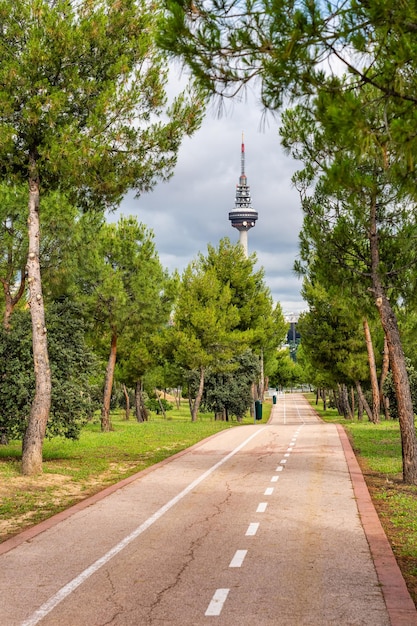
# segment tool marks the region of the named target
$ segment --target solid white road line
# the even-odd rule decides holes
[[[206,616],[218,616],[221,612],[225,601],[229,593],[230,589],[226,589],[217,589],[205,613]]]
[[[237,550],[229,566],[231,568],[241,567],[246,556],[247,552],[247,550]]]
[[[247,530],[245,534],[245,536],[252,536],[256,535],[257,532],[260,524],[258,522],[256,523],[250,523]]]
[[[57,593],[48,600],[26,620],[20,626],[35,626],[59,604],[84,582],[140,535],[150,527],[197,486],[207,478],[217,469],[225,463],[242,449],[255,437],[263,431],[263,427],[253,433],[238,446],[191,483],[132,532],[105,554],[59,590]]]

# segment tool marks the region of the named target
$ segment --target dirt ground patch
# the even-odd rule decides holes
[[[120,464],[114,463],[109,466],[108,470],[99,476],[82,482],[74,480],[72,477],[61,474],[46,473],[33,477],[20,476],[8,477],[0,486],[1,513],[0,518],[0,543],[26,529],[40,522],[88,497],[97,493],[109,485],[116,482],[131,471],[133,464],[126,463]],[[135,463],[133,468],[134,472],[140,470]]]
[[[81,493],[82,487],[64,475],[44,474],[36,477],[8,477],[7,483],[0,485],[0,496],[2,504],[2,514],[0,520],[0,540],[2,541],[35,524],[85,497],[85,493]],[[28,503],[33,503],[33,508],[28,513],[27,508]]]

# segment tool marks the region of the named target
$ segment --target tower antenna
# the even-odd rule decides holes
[[[244,176],[245,174],[245,153],[244,138],[244,134],[242,130],[242,134],[241,153],[241,176]]]

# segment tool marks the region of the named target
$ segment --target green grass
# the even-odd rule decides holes
[[[196,422],[191,422],[189,410],[186,406],[168,412],[166,419],[152,413],[148,422],[139,423],[133,418],[126,422],[123,412],[112,413],[112,432],[102,434],[98,417],[84,428],[78,441],[56,438],[44,441],[43,458],[43,475],[36,477],[28,478],[20,476],[21,443],[15,440],[6,446],[0,446],[0,520],[11,520],[11,527],[0,533],[0,541],[27,526],[40,521],[107,486],[148,467],[222,430],[240,426],[235,420],[227,422],[215,421],[212,414],[201,414]],[[268,420],[272,405],[267,401],[263,406],[263,423]],[[253,425],[253,418],[248,417],[241,423]]]
[[[413,599],[417,603],[417,486],[403,484],[402,479],[402,462],[401,439],[399,424],[396,420],[387,421],[383,420],[378,424],[370,423],[365,417],[362,422],[355,419],[351,421],[339,416],[334,408],[324,411],[321,400],[316,407],[314,394],[307,394],[307,399],[325,421],[341,423],[347,432],[353,448],[361,466],[375,505]]]

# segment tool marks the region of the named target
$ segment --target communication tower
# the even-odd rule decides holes
[[[233,227],[238,229],[239,233],[239,241],[243,248],[246,258],[248,255],[248,232],[255,224],[258,218],[258,214],[253,208],[251,204],[251,199],[250,190],[245,172],[245,150],[243,133],[242,132],[241,155],[241,174],[236,188],[235,207],[229,213],[229,219]]]

